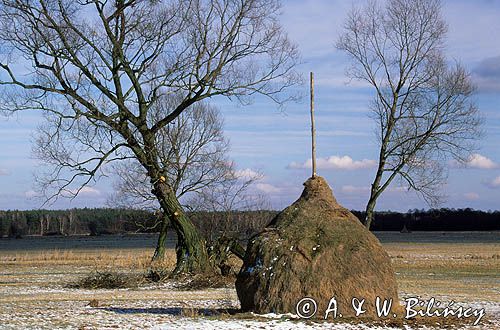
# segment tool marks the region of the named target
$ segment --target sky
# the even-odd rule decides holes
[[[315,75],[315,104],[317,135],[318,174],[326,178],[339,202],[347,208],[361,210],[365,207],[375,170],[378,147],[374,133],[374,122],[369,116],[368,104],[374,94],[371,88],[356,81],[349,81],[345,74],[349,61],[345,55],[334,47],[348,12],[354,4],[364,3],[363,1],[319,0],[283,0],[281,21],[291,40],[297,44],[302,56],[302,63],[297,69],[306,77],[311,70]],[[491,210],[500,209],[500,43],[497,38],[500,31],[500,0],[443,0],[443,14],[448,24],[445,53],[449,60],[458,61],[468,69],[477,88],[474,98],[484,119],[484,136],[479,142],[479,149],[465,166],[459,167],[450,162],[447,184],[442,188],[446,198],[440,207]],[[303,188],[302,184],[310,175],[310,129],[308,87],[305,83],[300,90],[306,96],[299,102],[287,104],[284,108],[278,108],[270,100],[256,98],[252,104],[244,106],[227,99],[221,98],[211,100],[222,112],[225,124],[225,133],[231,143],[230,157],[241,171],[259,171],[265,176],[253,189],[264,195],[273,209],[282,209],[298,198]],[[0,117],[0,209],[32,209],[41,207],[41,201],[34,197],[33,174],[39,162],[32,157],[31,150],[34,130],[42,120],[38,113],[28,112],[9,118]],[[105,179],[85,189],[74,200],[62,199],[46,207],[60,209],[76,207],[104,207],[113,189],[111,180]],[[380,198],[376,210],[405,211],[416,208],[428,208],[427,203],[395,182]]]

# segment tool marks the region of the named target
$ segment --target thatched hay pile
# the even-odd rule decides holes
[[[242,310],[260,313],[295,313],[296,303],[304,297],[313,297],[318,304],[318,311],[324,311],[332,297],[336,297],[340,312],[345,317],[353,316],[354,312],[351,306],[352,297],[367,299],[363,307],[368,311],[363,316],[374,316],[375,310],[374,304],[377,296],[393,300],[397,306],[397,287],[389,256],[383,249],[378,239],[365,228],[352,213],[337,203],[327,182],[321,177],[309,178],[304,184],[305,188],[300,198],[276,216],[263,232],[255,236],[250,240],[242,267],[237,278],[236,287]]]

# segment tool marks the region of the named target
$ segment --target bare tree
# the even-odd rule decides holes
[[[190,220],[186,216],[167,178],[168,170],[162,164],[157,146],[160,131],[175,120],[188,107],[204,99],[220,95],[247,102],[252,95],[261,94],[281,104],[291,96],[280,92],[299,82],[294,68],[298,60],[297,48],[289,42],[277,19],[280,5],[278,0],[248,0],[236,1],[214,0],[170,0],[160,1],[132,0],[100,1],[40,0],[36,1],[2,0],[0,4],[0,59],[1,111],[39,110],[48,115],[46,142],[43,150],[38,150],[40,157],[53,167],[52,175],[42,183],[49,199],[62,195],[73,196],[102,175],[104,166],[111,162],[135,158],[146,171],[156,197],[165,216],[163,221],[170,221],[177,234],[177,263],[175,272],[202,272],[211,270],[204,242]],[[180,94],[180,102],[171,105],[168,114],[158,117],[150,116],[152,107],[164,97],[173,94]],[[74,143],[68,148],[70,139]]]
[[[223,133],[223,120],[218,110],[204,101],[192,105],[178,116],[176,120],[159,131],[156,146],[160,161],[168,174],[165,179],[175,192],[176,196],[181,202],[188,196],[206,189],[214,189],[224,181],[232,170],[232,166],[228,159],[229,144]],[[134,159],[117,163],[112,166],[117,179],[115,183],[115,194],[109,199],[108,204],[115,206],[149,209],[157,211],[160,206],[157,199],[152,192],[153,187],[149,180],[145,169]],[[164,258],[168,223],[159,221],[153,227],[159,226],[159,236],[154,255],[153,260]],[[167,115],[172,103],[180,102],[179,96],[169,96],[168,99],[154,105],[151,110],[151,115],[157,118]]]
[[[448,66],[443,54],[443,45],[447,27],[441,15],[440,0],[389,0],[383,7],[374,1],[368,3],[363,9],[352,9],[346,22],[344,31],[337,43],[337,48],[345,51],[354,62],[348,73],[350,77],[365,81],[375,89],[375,96],[371,106],[373,117],[377,123],[377,137],[380,144],[378,165],[366,210],[365,225],[369,228],[373,218],[373,212],[378,198],[396,177],[409,188],[417,191],[429,204],[438,203],[441,196],[439,190],[446,177],[446,159],[452,157],[463,162],[474,149],[474,141],[480,134],[480,118],[476,107],[470,97],[474,90],[466,70],[458,64]]]
[[[211,241],[214,237],[210,234],[215,234],[215,236],[227,236],[233,213],[236,211],[245,211],[269,209],[270,205],[266,203],[265,198],[262,194],[256,193],[255,186],[264,177],[262,173],[248,169],[237,171],[232,163],[225,174],[223,179],[219,181],[217,185],[200,189],[195,195],[194,193],[188,203],[192,211],[207,211],[211,213],[214,218],[211,224],[208,235]]]
[[[206,187],[193,194],[189,202],[190,208],[199,215],[199,226],[207,240],[211,259],[220,269],[223,275],[227,275],[231,268],[227,262],[232,253],[243,260],[245,250],[241,245],[241,241],[246,242],[250,237],[246,235],[245,230],[239,225],[239,221],[234,218],[237,213],[243,211],[256,211],[269,210],[270,206],[263,195],[256,192],[255,185],[264,177],[262,173],[248,169],[237,171],[232,165],[227,171],[223,179],[210,187]],[[253,214],[253,220],[244,224],[247,228],[253,226],[252,231],[261,230],[271,219],[267,217],[259,217],[258,214]]]

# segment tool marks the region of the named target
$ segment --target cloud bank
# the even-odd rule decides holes
[[[372,168],[376,166],[378,163],[374,160],[365,159],[361,160],[353,160],[350,156],[344,155],[346,156],[331,156],[327,158],[318,158],[316,162],[317,169],[330,170],[336,169],[341,170],[356,170],[361,169]],[[292,162],[286,167],[289,169],[308,169],[312,168],[312,160],[311,158],[302,163]]]
[[[281,189],[273,185],[266,183],[257,183],[256,185],[256,189],[265,193],[270,194],[277,193],[281,192]]]
[[[264,176],[260,173],[249,168],[244,169],[234,171],[235,176],[241,179],[249,180],[254,179],[262,179],[263,177]]]
[[[482,169],[494,169],[499,168],[499,164],[498,164],[489,158],[480,154],[474,154],[469,157],[469,159],[463,164],[461,164],[456,161],[452,161],[451,163],[452,167],[458,168],[461,167],[469,168]]]

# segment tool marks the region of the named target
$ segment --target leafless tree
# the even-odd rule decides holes
[[[235,217],[237,213],[243,211],[256,211],[269,210],[270,206],[263,195],[256,191],[255,186],[264,177],[262,173],[248,169],[238,171],[230,166],[223,179],[209,187],[205,187],[192,196],[189,203],[191,210],[198,215],[198,224],[207,240],[210,252],[210,257],[214,264],[218,266],[223,274],[227,274],[231,268],[226,262],[232,253],[243,260],[244,250],[240,243],[248,239]],[[253,231],[262,229],[271,219],[264,217],[260,217],[254,212],[252,220],[245,223],[245,227],[254,226]]]
[[[371,106],[373,117],[377,124],[377,137],[380,145],[378,165],[366,210],[365,225],[369,228],[373,218],[373,212],[378,198],[396,177],[409,188],[417,191],[429,204],[437,203],[442,196],[439,189],[446,178],[446,159],[452,157],[463,162],[474,148],[474,141],[480,134],[480,118],[476,107],[471,99],[474,89],[467,72],[460,64],[448,65],[443,54],[443,47],[447,26],[441,15],[440,0],[388,0],[383,7],[373,0],[362,8],[353,9],[348,16],[343,33],[337,43],[337,48],[345,51],[354,62],[348,73],[350,77],[364,81],[374,88],[375,96]]]
[[[217,236],[226,236],[232,216],[235,211],[250,211],[255,210],[270,209],[270,205],[266,201],[264,196],[256,191],[255,186],[264,177],[262,173],[254,171],[249,169],[237,171],[232,165],[221,180],[215,185],[201,189],[195,194],[194,193],[189,201],[190,209],[196,212],[205,211],[210,212],[213,217],[208,235],[213,234]],[[209,239],[214,238],[210,236]]]
[[[216,0],[169,0],[162,1],[130,0],[100,1],[40,0],[36,1],[2,0],[0,4],[0,74],[1,96],[0,109],[5,111],[40,110],[48,116],[44,149],[38,151],[40,157],[53,167],[52,176],[43,183],[49,198],[63,194],[73,196],[102,175],[107,163],[134,158],[145,170],[164,215],[163,221],[170,221],[178,236],[176,273],[210,271],[205,244],[190,220],[186,216],[168,180],[168,170],[163,165],[157,148],[160,131],[175,120],[185,110],[201,100],[220,95],[248,102],[253,95],[265,95],[279,104],[291,98],[291,94],[281,92],[299,81],[294,68],[298,60],[297,48],[288,40],[277,19],[280,5],[278,0],[246,0],[238,1]],[[150,116],[152,109],[165,95],[180,94],[180,101],[169,108],[168,113],[160,117]]]
[[[229,144],[223,133],[223,120],[219,111],[203,101],[192,106],[185,111],[171,124],[164,127],[158,132],[157,145],[160,160],[167,172],[166,180],[175,192],[178,200],[184,196],[215,184],[223,179],[231,166],[228,160]],[[113,170],[116,174],[117,180],[115,187],[116,193],[110,201],[113,205],[117,204],[124,207],[131,206],[155,210],[159,207],[158,201],[151,192],[152,188],[151,184],[147,179],[147,174],[144,169],[136,160],[125,161],[113,164]],[[162,102],[155,105],[151,113],[156,117],[160,117],[168,113],[169,105]]]
[[[157,146],[160,161],[168,174],[165,179],[175,192],[176,196],[183,204],[182,200],[189,199],[189,196],[207,189],[215,189],[227,179],[227,174],[233,170],[228,158],[229,144],[223,133],[223,120],[217,108],[210,106],[205,100],[193,105],[178,116],[175,121],[158,131]],[[147,172],[134,158],[130,160],[113,164],[113,170],[117,179],[115,183],[115,194],[109,199],[108,204],[115,206],[149,209],[157,211],[160,206],[157,199],[151,192],[153,187],[148,179]],[[165,244],[167,237],[167,227],[168,223],[160,221],[154,225],[159,227],[160,232],[154,255],[153,260],[162,259],[165,253]],[[166,100],[152,107],[151,115],[158,118],[166,115],[171,107],[171,103],[178,103],[180,98],[171,96]],[[189,207],[189,202],[185,205]]]

